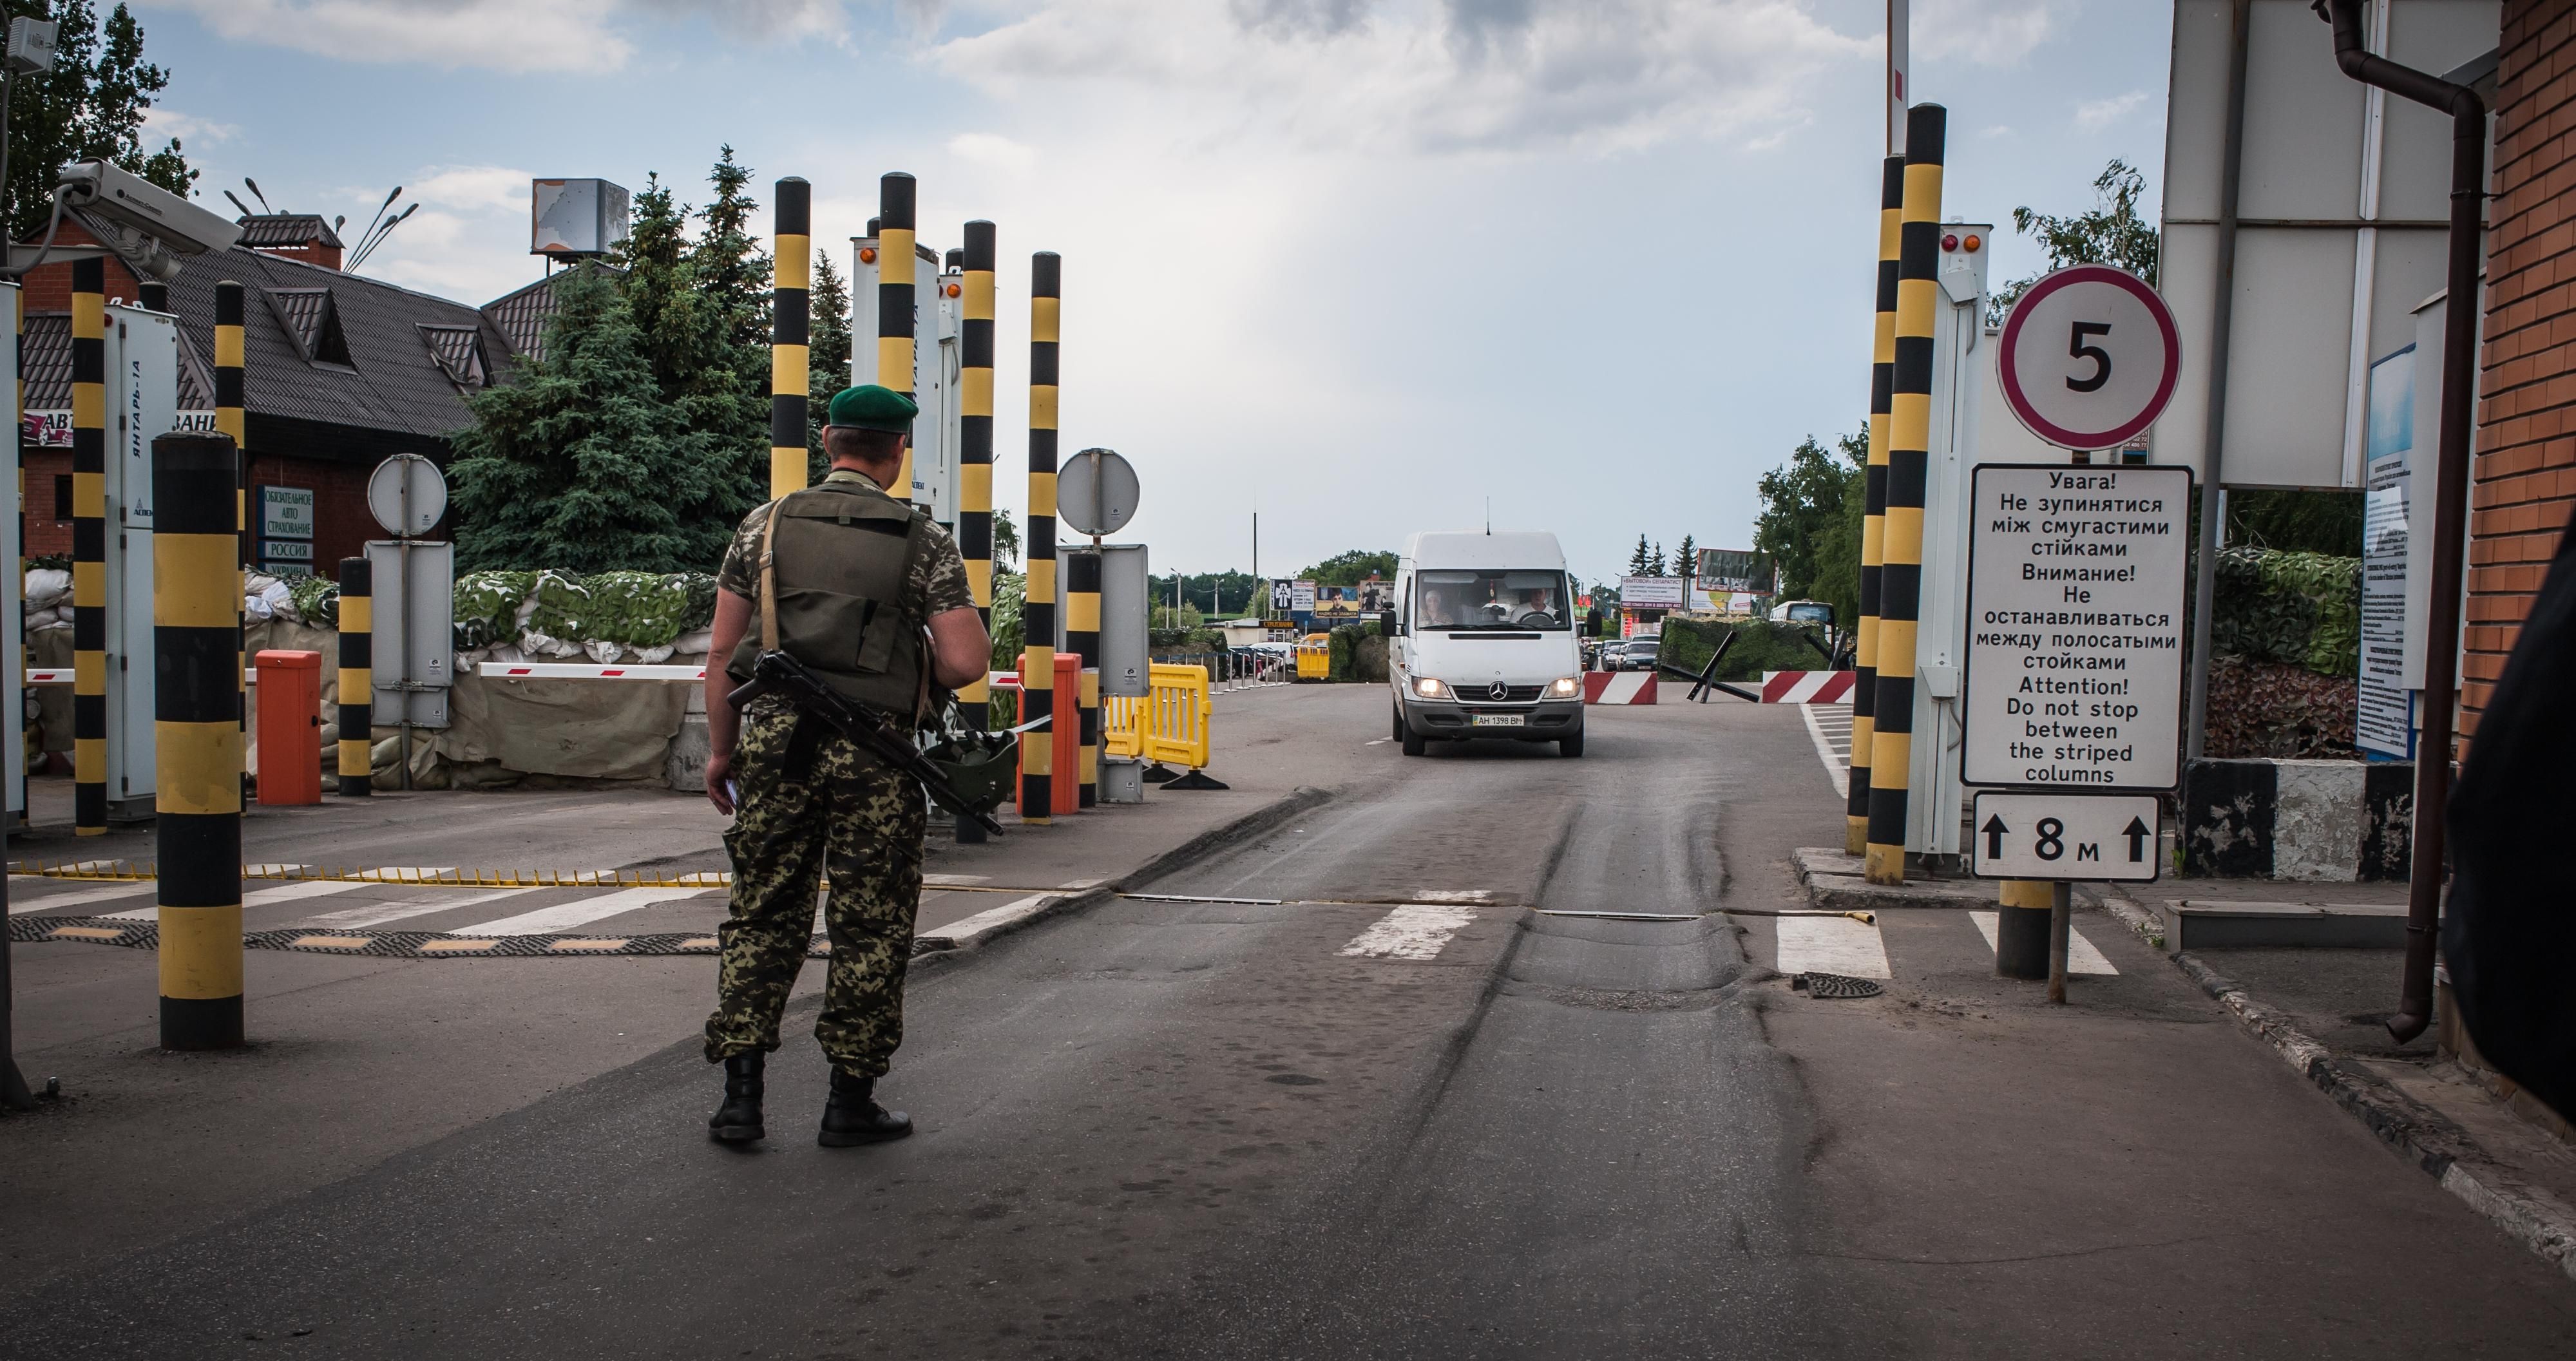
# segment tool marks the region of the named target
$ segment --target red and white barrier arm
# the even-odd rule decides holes
[[[476,674],[485,679],[577,679],[682,682],[703,682],[706,672],[704,665],[643,664],[611,665],[559,662],[486,662],[477,665]]]
[[[1657,676],[1647,672],[1590,672],[1583,675],[1586,703],[1594,705],[1655,705],[1658,701]]]
[[[1856,677],[1852,670],[1836,671],[1777,671],[1764,673],[1761,692],[1762,702],[1816,704],[1848,702]]]
[[[57,685],[69,685],[74,683],[75,673],[73,668],[29,668],[23,672],[23,683],[28,686]],[[250,684],[256,684],[258,679],[256,668],[247,668],[245,672],[245,681]]]

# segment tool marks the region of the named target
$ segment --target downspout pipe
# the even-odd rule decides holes
[[[2407,944],[2400,1007],[2386,1027],[2400,1044],[2422,1033],[2432,1021],[2436,936],[2445,866],[2445,820],[2454,732],[2476,361],[2486,171],[2487,109],[2475,91],[2367,52],[2361,0],[2314,0],[2314,7],[2332,26],[2338,67],[2351,78],[2450,114],[2453,121],[2453,163],[2442,379],[2421,737],[2417,747]]]

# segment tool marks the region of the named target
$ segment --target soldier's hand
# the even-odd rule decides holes
[[[731,759],[731,753],[712,754],[705,768],[705,788],[710,801],[719,813],[730,816],[735,812],[734,803],[729,787]]]

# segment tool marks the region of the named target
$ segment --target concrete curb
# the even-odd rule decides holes
[[[1162,877],[1188,863],[1267,832],[1333,797],[1332,790],[1301,786],[1280,799],[1201,834],[1154,857],[1126,875],[1074,892],[1014,907],[990,910],[955,924],[966,928],[916,936],[912,969],[965,959],[992,942],[1054,917],[1090,909]]]
[[[1988,879],[1918,879],[1899,886],[1872,884],[1859,871],[1861,860],[1835,848],[1800,848],[1792,852],[1793,864],[1814,908],[1839,912],[1909,908],[1991,910],[1997,906],[2000,881]],[[2075,902],[2089,906],[2099,902],[2101,897],[2089,883],[2075,886]]]
[[[2340,1064],[2326,1047],[2302,1032],[2285,1017],[2251,998],[2239,985],[2183,951],[2171,955],[2176,966],[2298,1071],[2393,1150],[2512,1238],[2576,1280],[2576,1216],[2550,1196],[2523,1185],[2509,1171],[2489,1158],[2466,1132],[2446,1118],[2371,1075]]]

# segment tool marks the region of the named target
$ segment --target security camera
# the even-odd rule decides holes
[[[222,251],[236,243],[243,231],[238,225],[106,162],[84,161],[65,168],[60,179],[65,206],[156,242],[170,255],[189,256]]]

